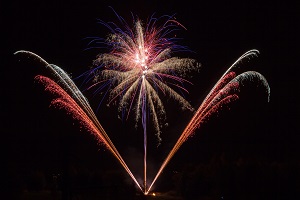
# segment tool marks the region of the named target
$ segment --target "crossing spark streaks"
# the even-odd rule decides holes
[[[198,129],[203,122],[210,116],[215,113],[221,108],[227,104],[236,100],[239,98],[238,93],[240,86],[244,82],[251,81],[255,81],[261,84],[265,89],[268,96],[268,102],[270,98],[270,88],[267,81],[264,76],[257,72],[253,71],[248,71],[237,75],[233,70],[242,60],[251,58],[252,56],[256,56],[259,52],[255,49],[247,52],[235,61],[221,77],[213,87],[208,94],[201,104],[196,112],[182,133],[174,146],[162,164],[155,177],[149,187],[146,193],[148,194],[152,187],[155,182],[171,159],[185,141],[194,134],[196,129]]]
[[[38,60],[47,68],[51,71],[54,76],[55,81],[45,76],[36,76],[36,78],[40,83],[44,85],[46,91],[50,92],[54,97],[50,104],[58,108],[66,110],[72,117],[80,123],[82,127],[95,136],[100,143],[101,143],[110,151],[123,167],[141,191],[146,195],[149,193],[152,187],[171,159],[186,140],[193,135],[203,122],[216,112],[229,103],[239,99],[238,93],[240,86],[247,83],[247,81],[256,82],[260,84],[265,89],[268,96],[268,102],[270,97],[270,89],[267,81],[260,73],[253,71],[249,71],[236,75],[236,73],[232,70],[242,61],[258,54],[258,50],[250,50],[244,54],[230,67],[228,69],[214,86],[203,101],[171,150],[158,171],[152,182],[148,188],[142,188],[130,170],[96,117],[87,100],[67,74],[60,68],[52,64],[49,64],[39,56],[29,51],[19,51],[14,54],[21,54]]]

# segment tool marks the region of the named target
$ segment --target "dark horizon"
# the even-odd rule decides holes
[[[177,20],[188,29],[179,31],[183,39],[181,44],[186,45],[192,52],[182,54],[195,59],[202,65],[200,72],[192,74],[191,81],[194,85],[187,85],[190,94],[186,97],[196,109],[209,90],[230,65],[241,55],[251,49],[258,49],[261,53],[247,63],[242,63],[241,71],[255,70],[262,74],[267,80],[271,89],[270,103],[261,88],[244,86],[241,90],[240,99],[232,104],[229,110],[225,110],[214,116],[196,131],[195,135],[186,142],[175,155],[157,182],[155,189],[162,192],[175,191],[183,198],[190,199],[191,195],[201,198],[224,199],[239,199],[245,194],[245,199],[255,198],[294,199],[299,198],[300,165],[299,106],[297,102],[299,82],[297,75],[299,44],[297,25],[297,9],[293,5],[277,1],[270,4],[252,1],[239,2],[233,1],[215,4],[207,2],[187,1],[184,4],[166,0],[163,4],[158,1],[142,2],[127,1],[126,5],[120,5],[115,1],[67,2],[53,1],[49,2],[11,1],[1,12],[4,25],[4,63],[2,67],[2,87],[4,91],[2,107],[2,148],[4,169],[2,173],[3,188],[7,195],[17,199],[24,199],[24,192],[48,190],[54,187],[54,178],[63,174],[68,177],[59,179],[59,191],[65,191],[63,199],[71,199],[89,192],[100,190],[106,194],[109,190],[111,195],[118,190],[120,196],[126,191],[118,188],[123,186],[129,190],[133,187],[130,178],[115,158],[88,133],[86,133],[63,111],[49,107],[51,96],[45,93],[40,85],[34,81],[34,76],[40,74],[51,77],[50,73],[45,70],[35,61],[14,55],[17,50],[28,50],[36,53],[50,63],[58,65],[74,78],[87,71],[100,51],[96,49],[86,50],[88,42],[86,38],[95,36],[104,37],[109,33],[107,29],[97,23],[97,19],[108,21],[118,21],[110,6],[131,25],[131,13],[146,21],[154,12],[156,16],[175,14]],[[135,129],[133,119],[123,122],[119,119],[116,106],[106,107],[104,103],[96,113],[100,96],[84,91],[103,126],[133,171],[141,176],[142,157],[141,128]],[[177,106],[165,99],[168,127],[163,129],[162,144],[157,149],[154,135],[149,133],[149,176],[153,175],[193,114],[172,108]],[[80,78],[74,81],[84,90]]]

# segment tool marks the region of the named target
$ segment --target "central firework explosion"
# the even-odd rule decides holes
[[[179,93],[188,91],[184,88],[184,84],[189,82],[183,78],[187,73],[200,67],[200,66],[194,59],[186,58],[171,57],[171,53],[181,51],[188,51],[185,47],[175,44],[179,38],[172,36],[177,29],[184,28],[181,24],[174,20],[172,16],[166,16],[159,18],[151,17],[148,23],[143,28],[143,23],[139,20],[134,20],[134,27],[130,29],[126,22],[119,16],[118,17],[123,27],[117,27],[114,23],[109,23],[99,22],[106,26],[112,32],[104,42],[111,51],[107,53],[100,54],[94,62],[96,66],[87,73],[94,82],[90,88],[95,87],[99,90],[109,89],[109,104],[119,101],[119,109],[127,120],[131,110],[135,111],[135,118],[137,122],[141,119],[144,131],[146,131],[146,122],[147,112],[150,112],[155,129],[158,143],[162,142],[160,136],[162,124],[165,118],[165,110],[160,95],[168,96],[177,101],[182,109],[193,110],[192,106]],[[103,40],[95,37],[90,44],[97,44]],[[161,26],[156,25],[162,21]]]
[[[125,113],[127,120],[131,110],[135,110],[135,119],[137,123],[141,120],[143,129],[144,139],[144,189],[147,191],[146,181],[147,177],[146,173],[147,169],[147,120],[148,113],[150,113],[159,145],[161,141],[160,133],[162,125],[166,118],[164,105],[159,95],[169,96],[177,101],[182,109],[194,110],[189,103],[180,93],[188,91],[184,88],[184,84],[189,82],[183,78],[187,73],[200,67],[200,66],[195,60],[188,58],[171,57],[171,52],[182,51],[187,51],[185,47],[176,44],[177,39],[174,35],[174,31],[179,28],[184,28],[180,23],[173,19],[173,16],[166,16],[159,18],[151,17],[148,23],[143,28],[143,23],[139,20],[134,20],[134,27],[130,29],[126,22],[121,17],[117,15],[123,27],[119,27],[112,23],[108,23],[100,22],[110,29],[111,33],[104,42],[110,49],[109,53],[100,54],[94,62],[95,68],[86,73],[94,82],[89,88],[95,87],[101,90],[108,89],[109,97],[109,103],[116,102],[119,97],[119,111],[124,114]],[[90,44],[101,42],[100,38],[94,38]],[[163,20],[161,27],[157,24]]]

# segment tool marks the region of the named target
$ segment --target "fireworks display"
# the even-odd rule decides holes
[[[298,95],[300,82],[298,71],[299,61],[298,28],[297,18],[299,11],[296,1],[265,2],[261,1],[221,1],[217,4],[213,1],[124,1],[110,0],[106,1],[17,1],[7,1],[3,10],[2,77],[2,153],[3,195],[15,199],[217,199],[282,199],[298,199],[300,174],[300,128],[299,124],[300,110]]]

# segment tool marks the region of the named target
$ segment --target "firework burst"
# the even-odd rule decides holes
[[[160,96],[163,95],[170,97],[177,101],[182,109],[194,110],[189,102],[183,97],[182,92],[188,92],[184,87],[184,83],[191,83],[183,78],[187,73],[198,68],[200,66],[195,60],[188,58],[171,57],[171,52],[184,51],[188,50],[184,47],[176,44],[177,38],[174,36],[169,38],[177,28],[185,28],[170,16],[165,16],[158,19],[152,16],[146,26],[139,20],[134,20],[134,29],[129,28],[128,24],[120,17],[118,17],[124,28],[119,27],[114,24],[108,24],[101,21],[102,24],[109,28],[112,32],[104,42],[110,49],[109,53],[100,54],[94,62],[96,67],[87,73],[94,82],[90,87],[96,87],[101,89],[108,88],[109,92],[109,104],[119,101],[119,111],[126,113],[124,117],[127,119],[131,111],[135,111],[135,118],[137,123],[140,119],[145,133],[146,131],[147,113],[150,113],[156,132],[158,143],[161,141],[160,133],[162,124],[166,116],[164,106]],[[90,43],[99,43],[101,39],[95,38]],[[158,22],[162,21],[162,18],[166,18],[161,26],[157,26]]]

